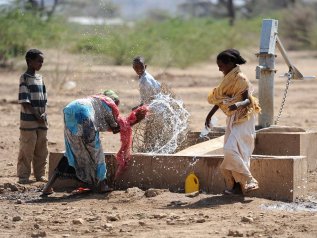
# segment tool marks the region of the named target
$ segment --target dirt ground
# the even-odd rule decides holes
[[[56,193],[48,198],[40,198],[40,191],[44,184],[37,182],[27,185],[17,184],[16,168],[19,145],[19,116],[20,108],[17,103],[19,75],[23,72],[24,63],[22,59],[12,71],[1,69],[0,74],[0,226],[0,237],[180,237],[317,237],[317,171],[312,171],[309,175],[307,198],[293,203],[286,203],[251,197],[231,197],[221,195],[201,194],[191,199],[183,194],[160,190],[156,197],[147,197],[145,192],[137,188],[131,188],[125,191],[114,191],[108,194],[95,194],[91,193],[76,195],[68,193]],[[62,109],[70,101],[110,88],[118,92],[121,99],[120,112],[126,115],[138,102],[138,81],[131,67],[106,66],[97,58],[63,54],[59,52],[48,50],[45,55],[45,63],[41,71],[47,84],[49,105],[48,110],[50,128],[48,134],[49,152],[64,151]],[[186,69],[169,69],[148,67],[148,71],[161,81],[166,83],[185,104],[190,114],[190,130],[199,132],[204,124],[205,117],[210,108],[206,100],[208,91],[218,83],[221,75],[213,59],[209,62]],[[317,130],[317,80],[292,81],[287,97],[281,120],[280,125],[301,127],[312,130]],[[299,70],[305,75],[317,75],[317,52],[291,52],[291,58]],[[255,68],[257,60],[253,52],[243,52],[249,63],[242,68],[253,84],[257,95],[257,81],[255,77]],[[119,148],[119,136],[105,133],[101,135],[105,151],[116,152]],[[276,77],[275,88],[275,113],[277,114],[284,91],[286,78]],[[277,77],[288,71],[279,55],[277,61]],[[219,126],[225,125],[225,118],[221,112],[217,112]]]

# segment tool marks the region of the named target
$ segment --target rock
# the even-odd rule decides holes
[[[129,196],[130,197],[135,197],[133,196],[142,197],[144,195],[144,191],[137,187],[131,187],[133,188],[129,188],[125,191]]]
[[[171,213],[168,215],[169,219],[179,219],[180,217],[181,216],[174,214],[176,213]]]
[[[31,237],[38,237],[38,233],[37,232],[33,232],[31,235]]]
[[[36,217],[34,220],[38,222],[43,222],[46,220],[42,217]],[[40,214],[36,213],[36,215],[39,215],[43,213],[38,213]]]
[[[151,188],[147,190],[146,190],[144,195],[147,197],[154,197],[159,195],[163,193],[163,190],[159,189],[155,189]]]
[[[229,229],[228,236],[239,237],[243,237],[243,233],[237,230],[230,230]]]
[[[70,234],[62,234],[62,237],[65,238],[70,237]]]
[[[13,163],[7,163],[7,166],[13,166]]]
[[[112,228],[113,230],[113,225],[111,223],[107,223],[103,225],[103,228],[111,230]]]
[[[247,222],[252,223],[254,222],[254,219],[251,217],[249,216],[245,216],[241,218],[242,223],[243,222]]]
[[[126,191],[124,192],[129,193],[143,193],[143,189],[142,191],[141,189],[137,187],[134,187],[126,189]]]
[[[207,221],[203,218],[200,218],[196,220],[196,223],[203,223]]]
[[[182,222],[183,223],[187,221],[188,221],[188,219],[183,217],[181,217],[175,220],[178,222]]]
[[[142,219],[146,218],[146,214],[142,213],[136,213],[138,214],[134,214],[140,219]]]
[[[22,203],[21,199],[17,199],[16,203],[18,204],[22,204]]]
[[[46,237],[46,232],[44,231],[40,231],[38,232],[33,232],[31,235],[31,237]]]
[[[171,202],[169,202],[171,203],[166,205],[168,206],[183,206],[188,204],[188,202],[178,201],[173,201]]]
[[[116,221],[120,220],[120,216],[118,215],[109,215],[107,218],[107,220],[112,221]]]
[[[18,187],[14,184],[9,183],[5,183],[4,186],[5,189],[9,189],[14,192],[14,191],[18,191]]]
[[[42,237],[46,237],[46,232],[44,231],[39,231],[39,236]]]
[[[169,225],[175,225],[176,223],[176,222],[172,220],[168,220],[165,222]]]
[[[35,225],[34,223],[34,227],[35,229],[39,229],[40,227],[40,225],[36,223]]]
[[[147,224],[143,221],[139,221],[139,225],[141,226],[145,226]]]
[[[18,221],[22,220],[21,216],[14,216],[12,220],[15,222]]]
[[[100,217],[98,216],[93,217],[87,218],[87,221],[92,222],[100,219]]]
[[[156,218],[161,219],[167,217],[167,215],[162,213],[160,214],[154,214],[153,217]]]
[[[199,191],[194,192],[185,194],[185,196],[191,198],[195,197],[199,195]]]
[[[82,219],[78,218],[80,219],[75,219],[71,222],[76,225],[80,225],[84,224],[84,223],[83,219]]]
[[[50,221],[55,224],[62,224],[65,222],[62,220],[57,219]]]

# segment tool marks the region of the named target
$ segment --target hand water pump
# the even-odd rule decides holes
[[[259,116],[259,126],[263,128],[268,127],[275,124],[278,124],[285,102],[289,86],[292,79],[295,80],[314,79],[316,76],[303,76],[299,70],[292,64],[282,43],[278,36],[278,21],[273,19],[264,19],[262,22],[262,27],[260,43],[260,51],[257,55],[259,59],[259,64],[256,68],[256,78],[259,79],[259,101],[263,112]],[[274,77],[276,72],[275,65],[275,57],[276,59],[275,50],[276,46],[278,48],[285,62],[289,68],[289,71],[284,75],[288,78],[281,105],[279,112],[275,120],[274,119]]]

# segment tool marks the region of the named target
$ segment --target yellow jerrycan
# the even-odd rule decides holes
[[[199,191],[199,181],[197,177],[194,173],[195,172],[192,172],[186,177],[185,182],[185,193],[191,193]]]

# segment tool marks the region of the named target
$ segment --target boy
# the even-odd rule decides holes
[[[156,81],[152,75],[145,71],[147,66],[144,61],[143,57],[138,56],[133,59],[133,68],[139,77],[139,81],[140,101],[140,105],[137,106],[133,108],[133,110],[140,106],[144,105],[145,104],[149,104],[155,95],[159,93],[161,90],[161,84],[157,81]]]
[[[34,73],[40,70],[44,61],[44,57],[42,52],[36,49],[30,49],[26,54],[25,58],[27,65],[27,69],[25,73],[21,75],[19,87],[19,97],[18,101],[21,105],[20,122],[20,148],[18,157],[17,170],[18,182],[22,184],[30,183],[29,179],[31,172],[31,162],[33,165],[33,170],[36,181],[47,182],[45,177],[46,158],[48,154],[47,135],[47,131],[48,127],[46,111],[47,103],[46,87],[45,86],[41,75]]]

